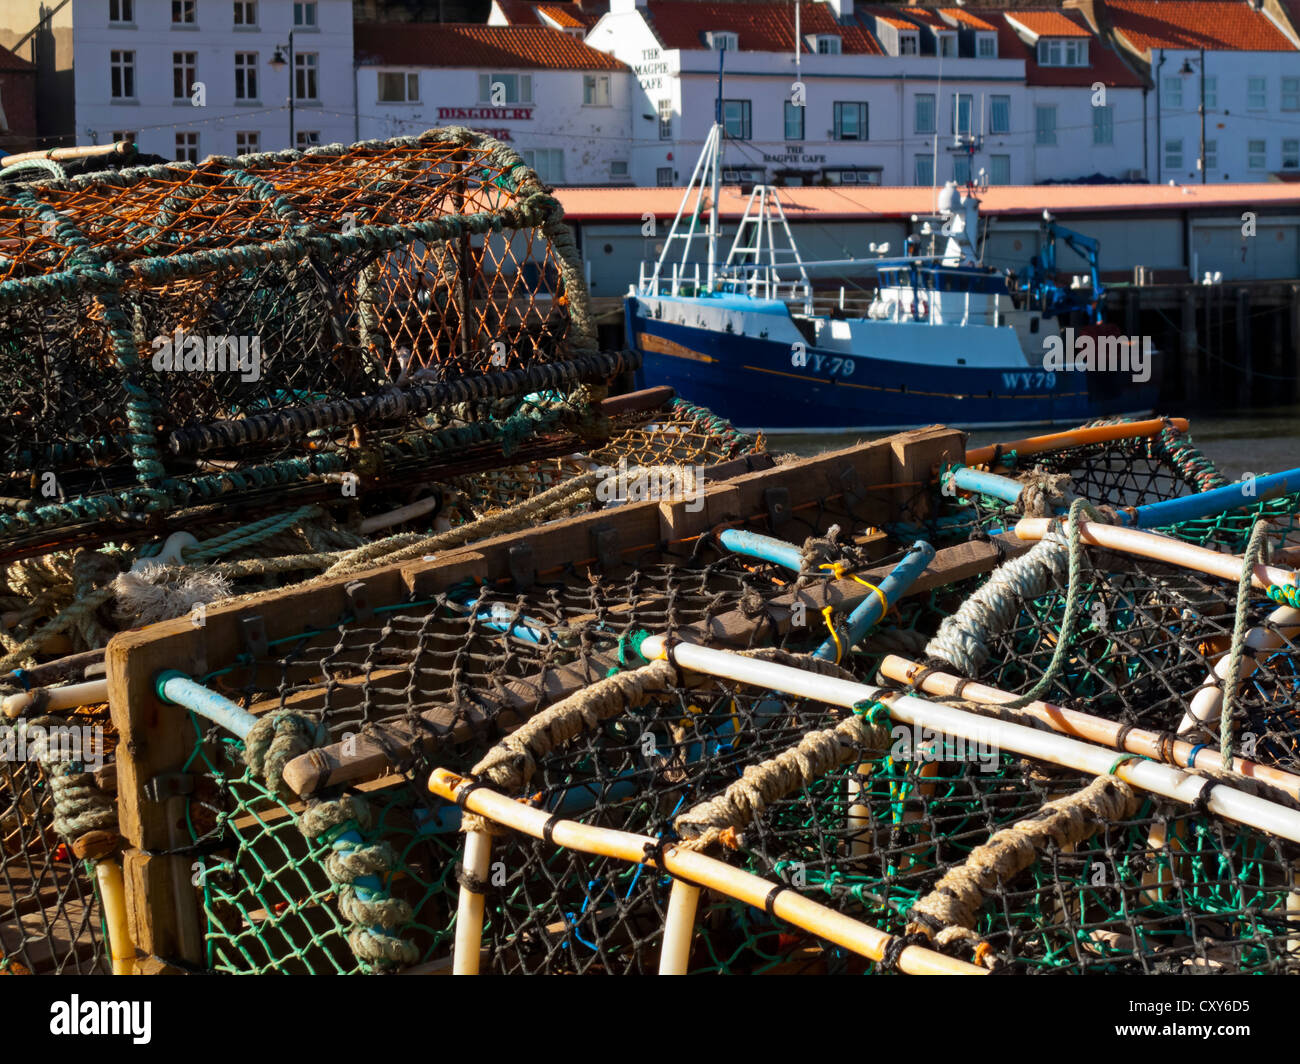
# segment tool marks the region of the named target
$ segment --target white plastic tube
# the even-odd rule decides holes
[[[1282,605],[1267,617],[1268,625],[1249,629],[1243,642],[1249,652],[1242,655],[1237,684],[1243,684],[1259,667],[1257,652],[1279,649],[1289,639],[1300,633],[1300,610]],[[1211,726],[1218,722],[1224,698],[1223,683],[1227,675],[1231,657],[1230,653],[1224,653],[1215,664],[1204,685],[1194,696],[1177,729],[1180,734],[1196,724]]]
[[[971,713],[871,685],[848,681],[689,643],[675,643],[672,656],[683,668],[850,709],[862,701],[888,697],[891,717],[903,723],[919,725],[969,740],[992,742],[997,748],[1099,776],[1112,774],[1136,787],[1191,806],[1208,787],[1206,808],[1217,815],[1300,843],[1300,811],[1292,810],[1156,762],[1132,758],[1125,760],[1114,751],[1048,732]],[[667,643],[663,636],[650,636],[641,643],[640,653],[651,660],[665,655]]]
[[[108,679],[98,679],[77,684],[45,689],[47,699],[42,709],[49,711],[59,711],[108,701]],[[0,705],[0,709],[6,717],[15,718],[21,715],[36,699],[38,691],[27,691],[5,697]]]
[[[483,916],[485,899],[483,894],[472,890],[462,883],[459,895],[453,957],[453,975],[479,975],[482,944]],[[468,881],[486,882],[490,869],[491,835],[480,831],[470,831],[465,834],[464,866]]]
[[[1155,533],[1103,523],[1081,521],[1078,526],[1084,542],[1127,554],[1171,564],[1235,582],[1240,578],[1243,562],[1240,556],[1220,552]],[[1260,589],[1294,583],[1296,575],[1294,570],[1258,563],[1252,571],[1252,585]],[[1016,524],[1014,530],[1017,537],[1023,540],[1035,541],[1044,539],[1052,522],[1046,518],[1023,518]]]

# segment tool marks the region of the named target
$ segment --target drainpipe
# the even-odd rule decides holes
[[[360,141],[359,128],[359,63],[354,59],[354,139],[354,143]]]
[[[1163,148],[1162,131],[1162,110],[1160,70],[1163,66],[1166,59],[1163,49],[1161,49],[1160,61],[1155,68],[1156,96],[1157,153],[1157,184],[1163,184],[1162,152]]]

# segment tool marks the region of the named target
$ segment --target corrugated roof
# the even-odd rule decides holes
[[[354,26],[355,52],[361,63],[446,68],[614,70],[628,69],[625,64],[609,55],[589,47],[577,38],[558,29],[540,26],[492,26],[476,24],[401,23],[359,23]]]
[[[998,56],[1004,59],[1021,59],[1025,62],[1026,84],[1032,86],[1089,86],[1099,80],[1109,87],[1138,88],[1144,84],[1142,80],[1104,40],[1088,32],[1082,15],[1074,11],[1049,13],[1059,14],[1090,38],[1088,49],[1089,65],[1084,67],[1043,67],[1038,64],[1036,49],[1027,44],[1005,16],[1013,14],[1017,17],[1040,12],[1018,10],[1014,12],[980,10],[978,15],[998,26]]]
[[[1272,181],[1258,184],[1053,186],[997,186],[980,193],[981,212],[1002,215],[1040,215],[1045,208],[1055,213],[1149,211],[1221,208],[1300,208],[1300,187]],[[794,187],[780,189],[781,202],[789,219],[856,220],[875,218],[904,218],[934,210],[936,193],[932,189],[911,187],[838,187]],[[561,188],[556,193],[570,221],[639,221],[647,210],[662,218],[674,216],[685,192],[682,188],[637,188]],[[742,217],[748,197],[737,186],[723,186],[719,201],[720,215],[733,220]]]
[[[707,48],[705,34],[710,31],[724,31],[737,33],[739,51],[794,52],[794,12],[791,3],[766,2],[752,3],[721,3],[696,0],[648,0],[645,11],[650,24],[666,49],[699,50]],[[839,25],[826,3],[803,3],[800,13],[802,34],[840,35],[842,52],[846,54],[884,54],[873,36],[859,25]],[[805,40],[801,51],[810,51]]]
[[[1297,49],[1267,16],[1242,0],[1100,0],[1111,26],[1140,52],[1146,54],[1153,48],[1174,49],[1199,49],[1231,51],[1292,51]]]
[[[1030,33],[1038,37],[1052,37],[1065,38],[1091,37],[1093,33],[1080,21],[1076,21],[1064,12],[1055,10],[1014,10],[1005,13],[1008,20],[1018,24]]]
[[[962,24],[972,29],[984,31],[996,31],[997,27],[992,23],[963,8],[944,8],[938,9],[941,15],[951,20]]]

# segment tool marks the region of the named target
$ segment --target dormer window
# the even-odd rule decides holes
[[[1053,38],[1040,38],[1037,47],[1037,61],[1040,66],[1049,67],[1079,67],[1088,65],[1087,40]]]
[[[944,57],[950,57],[954,58],[958,55],[957,44],[957,39],[955,34],[942,33],[937,35],[939,54]]]
[[[981,58],[997,58],[997,38],[995,33],[979,33],[977,36],[977,56]]]
[[[738,34],[730,31],[711,31],[705,34],[709,49],[716,51],[738,51]]]
[[[816,35],[810,35],[806,38],[810,50],[818,54],[838,55],[842,53],[841,39],[838,35],[828,34],[820,34]]]
[[[915,31],[904,31],[899,33],[898,38],[900,55],[915,55],[919,54],[919,34]]]
[[[585,40],[586,30],[582,27],[565,27],[562,31],[569,35],[580,40]]]

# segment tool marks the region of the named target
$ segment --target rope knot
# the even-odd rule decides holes
[[[280,793],[283,785],[282,774],[286,765],[297,756],[323,744],[328,736],[322,724],[296,713],[280,712],[261,716],[250,730],[244,741],[245,762],[257,777],[261,777],[272,792]]]

